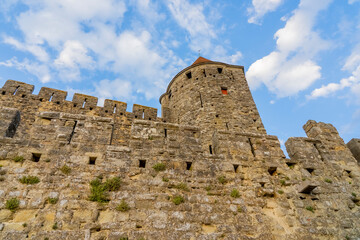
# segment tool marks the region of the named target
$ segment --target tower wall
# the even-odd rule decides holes
[[[248,133],[253,133],[266,134],[265,130],[245,78],[243,67],[213,62],[206,62],[193,65],[185,69],[175,76],[171,82],[165,94],[161,96],[160,101],[162,105],[163,118],[167,121],[180,124],[193,125],[201,126],[204,129],[230,130]]]

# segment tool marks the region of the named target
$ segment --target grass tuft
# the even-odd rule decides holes
[[[184,198],[182,196],[178,195],[176,196],[174,196],[172,200],[172,202],[176,205],[178,205],[184,202]]]
[[[129,211],[130,209],[129,205],[123,200],[122,200],[120,204],[116,207],[116,210],[123,212]]]
[[[15,156],[13,159],[14,162],[23,162],[25,160],[23,156]]]
[[[50,198],[50,197],[47,199],[48,203],[52,204],[56,204],[58,202],[58,198]]]
[[[23,184],[36,184],[40,182],[40,179],[36,176],[24,176],[18,180]]]
[[[180,183],[174,186],[176,187],[174,188],[185,191],[190,191],[186,183]]]
[[[227,182],[227,180],[225,176],[222,176],[218,177],[218,179],[219,183],[224,184],[228,183]]]
[[[153,168],[154,170],[159,172],[160,171],[164,171],[166,169],[166,165],[163,163],[158,163],[154,165]]]
[[[314,213],[314,208],[311,206],[307,206],[305,209]]]
[[[100,178],[97,178],[91,181],[90,182],[91,190],[90,188],[91,193],[88,200],[97,202],[104,203],[109,201],[108,196],[108,192],[111,191],[117,191],[120,189],[121,185],[121,180],[119,177],[115,177],[106,180],[104,184]]]
[[[235,198],[239,198],[240,196],[240,194],[238,190],[237,189],[233,189],[230,194],[231,197]]]
[[[20,202],[17,198],[13,198],[9,200],[7,200],[5,205],[6,209],[13,211],[14,211],[19,207],[20,203]]]
[[[65,164],[65,165],[60,168],[60,170],[62,173],[67,175],[71,173],[71,168]]]
[[[328,183],[332,183],[332,180],[327,178],[323,180]]]

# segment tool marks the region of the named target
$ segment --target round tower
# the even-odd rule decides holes
[[[160,98],[160,102],[162,106],[162,116],[164,121],[181,124],[197,126],[207,130],[227,130],[251,133],[266,134],[264,127],[248,86],[244,73],[244,67],[211,61],[200,56],[192,65],[179,72],[171,81],[168,86],[167,90]]]

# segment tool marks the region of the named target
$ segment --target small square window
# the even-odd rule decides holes
[[[227,95],[228,93],[228,91],[226,87],[221,87],[221,91],[223,95]]]
[[[39,153],[32,153],[32,161],[35,162],[39,162],[40,158],[41,158],[41,154]]]
[[[89,157],[89,164],[91,165],[95,165],[95,164],[97,157]]]
[[[146,160],[139,160],[139,168],[145,168],[146,166]]]
[[[186,170],[191,170],[192,164],[192,162],[186,162]]]
[[[191,72],[187,72],[189,73],[186,73],[187,78],[190,79],[192,78],[192,76]]]
[[[277,168],[278,167],[270,167],[269,166],[268,171],[271,176],[274,176],[276,174]]]

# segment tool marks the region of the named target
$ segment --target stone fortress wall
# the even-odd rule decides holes
[[[310,120],[303,127],[308,138],[290,138],[285,144],[290,158],[286,158],[276,136],[267,135],[245,79],[243,67],[230,65],[199,58],[195,63],[175,76],[160,99],[162,107],[162,117],[157,117],[157,109],[134,104],[132,112],[126,112],[127,103],[105,99],[104,107],[97,106],[97,98],[81,94],[74,94],[72,101],[66,101],[67,92],[43,87],[37,96],[32,94],[34,86],[9,79],[0,90],[0,239],[259,239],[360,239],[360,197],[359,139],[354,139],[346,145],[332,125]],[[121,181],[120,188],[105,192],[106,198],[102,203],[90,200],[94,190],[90,183],[94,179],[104,182],[117,176]],[[19,179],[35,175],[40,181],[34,184],[22,184]],[[10,210],[7,203],[11,199],[19,200],[19,207]],[[125,202],[128,208],[118,209]],[[163,170],[153,166],[165,166]],[[22,161],[13,161],[22,157]]]

